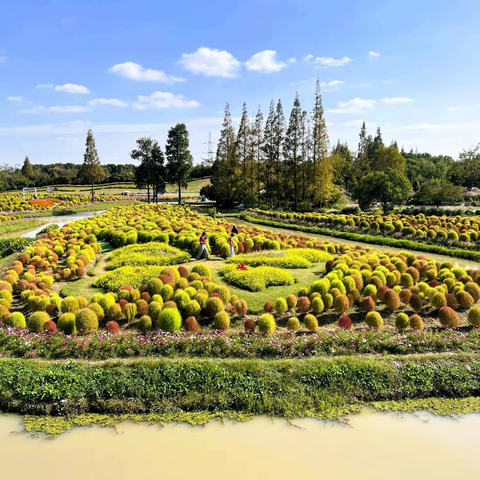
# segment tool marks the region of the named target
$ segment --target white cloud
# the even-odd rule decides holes
[[[339,88],[345,84],[345,81],[335,80],[328,82],[321,82],[320,85],[323,89],[324,87],[326,91],[339,89]]]
[[[339,59],[335,59],[331,57],[316,57],[314,61],[315,63],[316,64],[325,67],[338,67],[343,66],[349,63],[352,59],[346,56]]]
[[[178,95],[168,92],[163,92],[157,91],[148,96],[138,96],[138,101],[133,104],[133,107],[137,109],[166,108],[182,108],[186,107],[193,108],[197,107],[201,104],[193,100],[189,101],[184,99],[183,95]]]
[[[18,113],[27,114],[32,114],[55,113],[83,113],[92,110],[88,107],[82,106],[68,105],[65,106],[55,106],[49,107],[39,106],[33,107],[29,109],[22,110]]]
[[[329,109],[328,112],[331,113],[360,113],[366,110],[372,109],[377,102],[376,100],[362,99],[357,97],[349,101],[345,102],[338,101],[338,107],[340,108],[334,109]]]
[[[451,106],[446,109],[449,111],[457,111],[461,108],[458,106]]]
[[[49,89],[54,87],[54,85],[50,84],[38,84],[36,87],[36,88],[41,89]]]
[[[124,101],[117,99],[96,98],[88,101],[88,105],[92,106],[96,106],[105,105],[119,107],[127,107],[128,103]]]
[[[395,105],[409,103],[413,102],[415,100],[405,97],[394,97],[390,98],[387,98],[381,99],[381,102],[387,105]]]
[[[369,51],[369,56],[370,60],[373,60],[379,57],[380,55],[380,53],[373,51]]]
[[[158,82],[170,84],[184,82],[186,79],[168,75],[162,71],[145,68],[138,64],[133,62],[126,62],[121,64],[117,64],[111,67],[107,72],[114,74],[136,81],[145,81]]]
[[[296,62],[296,58],[292,57],[293,58],[290,58],[289,57],[288,62],[292,64]]]
[[[9,96],[5,98],[9,101],[17,102],[21,102],[23,99],[23,97],[19,96]]]
[[[86,94],[90,93],[90,91],[87,87],[80,85],[68,83],[67,84],[55,86],[55,91],[66,92],[64,93],[81,94]]]
[[[303,59],[303,60],[307,62],[314,58],[315,57],[311,54],[306,55]]]
[[[260,72],[261,73],[270,73],[277,72],[281,70],[287,66],[287,64],[283,62],[276,60],[277,52],[273,50],[265,50],[251,56],[245,63],[247,70]]]
[[[241,62],[228,52],[204,47],[200,47],[195,53],[182,53],[182,59],[179,63],[183,65],[185,69],[195,74],[203,74],[206,76],[217,76],[229,78],[236,77],[241,66]]]

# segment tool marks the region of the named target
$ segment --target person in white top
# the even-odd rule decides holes
[[[235,255],[235,248],[234,237],[234,233],[231,233],[231,235],[228,241],[228,242],[230,246],[230,257],[234,257]]]

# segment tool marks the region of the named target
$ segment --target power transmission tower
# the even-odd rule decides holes
[[[207,165],[212,165],[214,160],[214,143],[212,140],[211,132],[209,132],[209,138],[208,142],[203,143],[207,145],[207,152],[202,152],[207,155],[207,157],[202,159],[205,163]]]

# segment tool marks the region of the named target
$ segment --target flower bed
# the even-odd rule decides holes
[[[61,332],[34,334],[22,329],[3,326],[0,330],[0,357],[40,358],[49,359],[85,359],[98,360],[103,359],[160,356],[165,357],[190,356],[224,358],[307,358],[311,357],[372,354],[379,355],[393,354],[397,355],[456,352],[480,352],[480,329],[472,329],[460,331],[430,329],[422,332],[416,331],[399,331],[393,328],[388,328],[381,331],[373,329],[321,331],[315,334],[306,334],[294,335],[290,333],[278,334],[274,336],[214,331],[194,334],[190,333],[170,334],[156,331],[139,335],[132,331],[120,331],[116,334],[96,333],[84,336],[66,335]]]
[[[226,282],[245,290],[254,291],[261,291],[271,286],[293,285],[295,281],[294,277],[289,273],[279,268],[273,267],[263,267],[240,269],[235,265],[226,265],[220,272]]]
[[[144,244],[131,245],[113,251],[109,258],[107,269],[110,270],[125,266],[138,266],[138,267],[150,265],[163,266],[179,264],[188,262],[190,258],[189,254],[178,249],[170,246],[164,243],[152,242]]]
[[[241,254],[227,259],[227,263],[240,263],[254,267],[263,266],[268,266],[291,269],[300,268],[311,268],[314,264],[330,260],[334,257],[327,252],[305,248],[305,249],[298,248],[282,251],[255,252],[250,254]]]

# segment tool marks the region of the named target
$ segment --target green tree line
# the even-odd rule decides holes
[[[375,135],[368,134],[365,121],[361,126],[357,151],[351,151],[347,144],[339,141],[331,147],[325,118],[319,80],[317,81],[313,109],[309,112],[303,109],[297,93],[287,121],[281,101],[271,101],[266,120],[260,107],[253,118],[249,117],[246,104],[244,104],[238,130],[233,127],[229,104],[227,103],[213,168],[212,183],[200,192],[226,208],[242,203],[245,207],[259,207],[306,211],[318,208],[333,206],[350,199],[358,202],[361,208],[368,209],[379,203],[385,212],[406,201],[438,205],[463,200],[462,188],[480,187],[480,147],[461,153],[458,162],[448,156],[400,150],[395,140],[389,145],[384,144],[381,129],[377,128]]]

